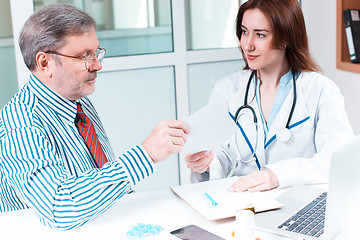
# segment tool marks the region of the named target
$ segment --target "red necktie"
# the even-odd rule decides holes
[[[97,164],[98,168],[102,168],[102,167],[107,161],[107,159],[98,139],[95,129],[92,123],[88,117],[84,113],[80,103],[77,103],[77,112],[75,122],[78,128],[79,132],[82,136],[84,139],[87,146],[95,160],[96,164]]]

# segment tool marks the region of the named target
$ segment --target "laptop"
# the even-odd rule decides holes
[[[304,185],[293,187],[288,190],[277,199],[285,205],[284,208],[274,211],[255,214],[255,224],[258,229],[269,232],[296,239],[307,239],[311,240],[318,239],[332,239],[344,229],[346,228],[352,219],[359,216],[360,196],[360,176],[359,172],[360,166],[360,136],[357,136],[333,153],[331,161],[330,176],[327,190],[308,185]]]

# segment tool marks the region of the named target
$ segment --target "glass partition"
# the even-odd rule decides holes
[[[15,57],[15,52],[14,52],[11,16],[10,11],[10,0],[0,0],[0,55],[0,71],[2,75],[0,79],[0,109],[6,104],[15,93],[18,88],[17,83],[17,79]]]
[[[236,47],[238,46],[234,29],[237,13],[239,6],[239,0],[186,0],[187,37],[187,46],[188,50],[210,49],[217,48],[225,48]]]
[[[140,54],[171,52],[173,51],[172,30],[171,5],[171,0],[79,0],[34,0],[34,9],[36,10],[47,5],[54,3],[64,3],[72,5],[89,13],[95,20],[97,24],[97,34],[101,46],[107,49],[107,57],[111,57]]]
[[[237,60],[233,61],[228,61],[220,62],[206,63],[194,64],[188,65],[188,77],[189,99],[189,110],[190,114],[195,112],[208,103],[211,92],[214,85],[217,80],[226,75],[238,71],[244,67],[244,62],[241,60]]]
[[[95,92],[90,96],[95,107],[97,109],[111,143],[116,156],[118,156],[129,148],[141,143],[150,133],[159,121],[176,119],[175,81],[173,67],[163,67],[159,68],[155,68],[132,70],[98,73]],[[173,155],[168,159],[156,165],[156,173],[147,180],[142,182],[135,186],[135,190],[147,190],[173,186],[179,184],[178,155]]]
[[[16,67],[14,49],[13,45],[5,45],[1,44],[1,38],[0,40],[0,56],[6,56],[5,58],[3,57],[0,58],[0,70],[2,77],[1,75],[0,82],[0,109],[7,103],[18,90],[17,80]]]
[[[0,38],[8,38],[12,37],[12,25],[10,9],[10,1],[8,0],[0,0],[0,7],[1,5],[0,12]]]

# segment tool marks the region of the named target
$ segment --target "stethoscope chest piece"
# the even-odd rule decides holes
[[[280,142],[284,143],[289,141],[292,135],[291,131],[287,128],[283,128],[281,129],[280,129],[278,133],[276,135],[276,139]]]

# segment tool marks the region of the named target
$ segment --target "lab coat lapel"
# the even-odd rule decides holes
[[[310,119],[310,114],[306,104],[305,98],[303,94],[301,83],[301,81],[302,73],[297,81],[297,100],[295,108],[292,119],[289,125],[289,129],[292,131],[295,131],[294,128],[300,125],[303,124]]]
[[[276,135],[281,129],[285,127],[288,120],[292,105],[294,96],[293,91],[293,87],[289,93],[284,102],[272,125],[269,130],[267,139],[265,145],[266,148],[269,145],[274,141],[276,141]],[[295,126],[304,122],[310,117],[309,113],[305,103],[301,88],[301,81],[302,73],[296,81],[297,87],[297,99],[293,115],[289,125],[290,130]]]
[[[278,113],[269,129],[266,141],[266,146],[268,145],[270,141],[273,141],[276,136],[277,133],[283,128],[285,128],[293,102],[293,89],[291,89],[285,100],[282,105],[279,112]],[[298,102],[297,102],[295,107],[294,114],[297,109]],[[294,117],[293,115],[292,120],[293,122]]]

